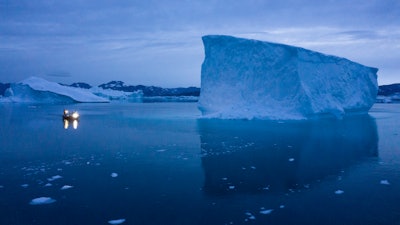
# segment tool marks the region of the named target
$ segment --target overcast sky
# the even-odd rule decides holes
[[[69,83],[81,81],[96,85],[113,80],[121,80],[129,84],[156,85],[166,87],[191,86],[200,86],[201,64],[204,58],[204,52],[201,37],[208,34],[223,34],[293,45],[347,58],[365,65],[379,68],[378,77],[379,84],[400,83],[400,0],[313,0],[309,1],[299,0],[186,0],[70,0],[62,1],[40,0],[0,0],[0,82],[16,82],[31,76],[37,76],[56,82]]]

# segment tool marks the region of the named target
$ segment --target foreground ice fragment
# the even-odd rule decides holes
[[[287,120],[316,118],[332,115],[339,118],[350,112],[359,112],[366,113],[373,105],[378,91],[377,78],[377,69],[364,66],[346,59],[327,55],[297,47],[254,40],[218,35],[203,36],[205,56],[201,71],[201,92],[199,100],[199,107],[204,117],[213,118],[250,119],[254,118],[278,120]]]
[[[111,177],[114,178],[118,177],[118,174],[114,172],[112,174],[111,172]]]
[[[266,210],[262,210],[261,209],[260,214],[262,214],[266,215],[272,213],[273,209],[270,209]]]
[[[389,181],[387,180],[382,180],[381,179],[380,184],[385,185],[390,185]]]
[[[53,177],[46,179],[49,181],[53,181],[59,179],[61,179],[63,177],[59,175],[54,175],[56,176],[51,176]]]
[[[344,191],[342,190],[337,190],[336,189],[335,194],[340,195],[344,193]]]
[[[40,197],[38,198],[32,199],[30,203],[30,205],[37,205],[50,204],[56,202],[56,200],[49,197]]]
[[[117,219],[115,220],[109,220],[108,223],[114,225],[121,224],[125,222],[125,219]]]
[[[66,190],[74,187],[70,185],[65,185],[61,187],[60,190]]]

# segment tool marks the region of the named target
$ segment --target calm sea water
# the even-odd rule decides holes
[[[164,103],[132,104],[119,104],[30,105],[0,104],[0,224],[41,224],[106,224],[110,222],[128,224],[297,224],[400,224],[400,105],[390,104],[375,104],[369,115],[352,117],[341,120],[329,120],[301,122],[213,120],[200,119],[196,103]],[[76,129],[69,123],[67,130],[60,116],[64,108],[80,111],[81,117]]]

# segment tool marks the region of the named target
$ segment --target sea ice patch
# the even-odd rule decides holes
[[[49,197],[37,197],[39,198],[32,199],[29,204],[32,205],[37,205],[50,204],[56,202],[56,200]]]
[[[114,220],[109,220],[108,223],[114,225],[121,224],[125,222],[127,220],[123,219],[118,219]]]
[[[73,188],[74,187],[69,185],[65,185],[61,187],[60,190],[65,190]]]
[[[244,220],[246,221],[251,220],[255,220],[256,218],[252,213],[248,212],[245,213],[246,217],[247,215],[247,219]]]
[[[260,214],[262,214],[266,215],[272,213],[273,209],[266,209],[268,210],[262,209],[260,212]]]
[[[53,181],[59,179],[61,179],[63,177],[59,175],[54,175],[56,176],[51,176],[53,177],[46,179],[49,181]]]
[[[344,191],[339,189],[340,190],[336,190],[334,193],[338,195],[340,195],[344,193]]]
[[[112,174],[111,172],[111,177],[114,178],[118,177],[118,173],[113,172]]]
[[[385,185],[390,185],[389,181],[387,180],[382,180],[381,179],[380,184]]]

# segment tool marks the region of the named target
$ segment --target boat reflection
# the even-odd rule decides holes
[[[306,188],[311,184],[333,175],[339,176],[353,165],[363,162],[369,158],[378,156],[378,135],[375,120],[368,115],[364,115],[346,118],[342,120],[330,120],[289,122],[229,120],[213,120],[201,119],[197,121],[201,140],[202,162],[205,178],[203,191],[208,194],[215,195],[243,192],[250,193],[268,190],[272,192],[286,192],[302,188]]]
[[[64,129],[68,129],[70,127],[70,123],[72,123],[72,125],[73,129],[77,129],[78,127],[78,122],[79,124],[78,120],[74,120],[70,121],[72,120],[63,119],[64,125]]]

